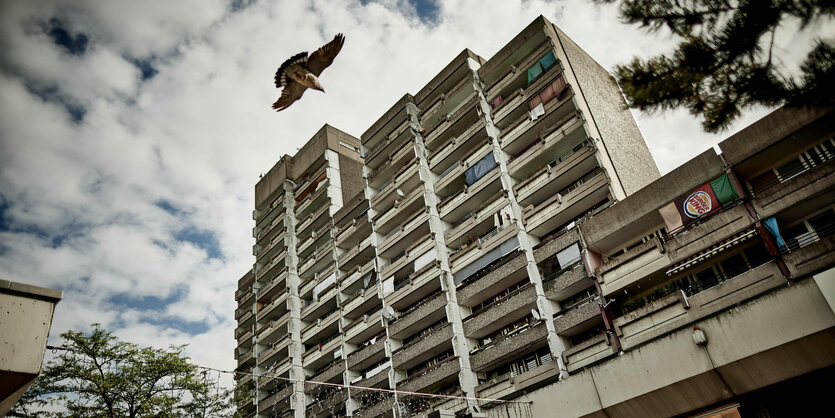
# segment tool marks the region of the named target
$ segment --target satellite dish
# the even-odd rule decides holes
[[[392,308],[389,306],[387,306],[383,308],[382,312],[382,316],[386,319],[390,321],[397,320],[398,316],[397,312]]]
[[[531,309],[531,314],[533,318],[537,321],[542,321],[541,316],[537,310],[535,309]]]

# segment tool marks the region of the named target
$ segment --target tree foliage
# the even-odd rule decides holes
[[[95,323],[92,332],[88,334],[71,330],[61,335],[64,341],[63,349],[56,351],[56,356],[45,365],[40,375],[10,416],[27,416],[35,411],[38,416],[67,417],[176,417],[180,416],[199,417],[229,415],[231,394],[210,377],[207,371],[199,369],[183,354],[184,346],[172,346],[167,349],[144,347],[122,341]]]
[[[807,54],[800,67],[800,74],[792,74],[775,55],[775,35],[780,27],[798,27],[802,32],[818,25],[830,24],[835,14],[835,3],[831,0],[593,0],[602,3],[619,2],[619,13],[625,23],[637,24],[651,31],[667,28],[680,40],[672,53],[646,59],[634,58],[629,64],[616,66],[616,76],[631,106],[644,110],[662,110],[685,107],[693,114],[702,118],[702,127],[709,132],[716,132],[728,126],[744,108],[757,104],[772,106],[785,104],[799,106],[833,106],[835,47],[835,40],[815,38]]]

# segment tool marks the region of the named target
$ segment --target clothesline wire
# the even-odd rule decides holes
[[[257,378],[273,378],[289,382],[297,382],[348,389],[363,390],[405,395],[428,397],[473,401],[492,402],[504,404],[531,404],[534,402],[528,401],[514,401],[498,399],[473,397],[454,395],[435,394],[419,392],[390,389],[348,385],[336,383],[307,380],[298,380],[286,377],[276,375],[274,371],[268,371],[260,374],[244,372],[233,370],[227,370],[190,363],[188,363],[197,368],[214,371],[220,373],[230,374],[234,376],[240,375],[245,376],[251,376]],[[47,345],[46,348],[54,352],[57,350],[76,351],[68,347]]]

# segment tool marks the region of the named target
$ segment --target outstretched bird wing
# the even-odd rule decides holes
[[[316,76],[319,76],[324,69],[331,65],[336,55],[341,51],[345,39],[342,33],[336,35],[334,39],[311,54],[307,59],[307,69]]]
[[[288,79],[283,89],[280,98],[271,107],[277,111],[284,110],[297,100],[300,99],[307,88],[292,79]]]

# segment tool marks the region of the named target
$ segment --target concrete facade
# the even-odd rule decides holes
[[[62,299],[62,292],[55,290],[0,279],[0,416],[5,416],[34,381],[40,373],[55,306]]]
[[[605,325],[596,301],[597,290],[580,258],[583,238],[576,225],[656,179],[659,173],[612,77],[545,18],[539,17],[487,61],[468,49],[461,52],[417,93],[404,95],[361,135],[356,147],[362,157],[360,166],[348,153],[340,153],[338,170],[325,170],[329,192],[313,190],[310,208],[299,198],[305,186],[299,178],[338,142],[326,128],[294,157],[285,156],[256,187],[256,276],[239,280],[239,364],[241,369],[281,376],[260,378],[258,394],[239,409],[247,416],[415,416],[443,410],[474,414],[490,405],[474,398],[511,398],[569,377],[565,352]],[[421,399],[397,391],[442,394],[462,399]],[[302,385],[300,380],[352,386],[348,389],[313,383]],[[332,210],[317,204],[320,194],[328,197]],[[347,183],[347,177],[360,172],[362,180]],[[257,290],[253,298],[246,293],[249,282]],[[387,389],[394,392],[371,392],[362,387]],[[307,298],[315,288],[319,297]]]

